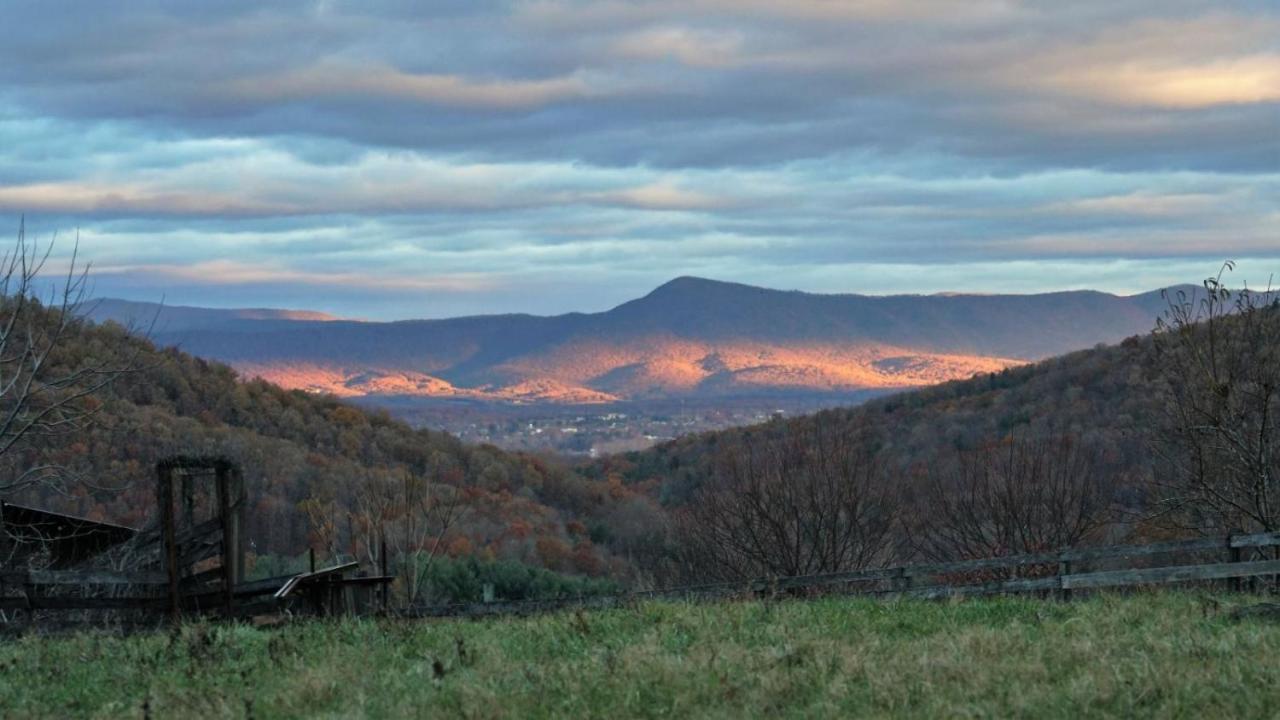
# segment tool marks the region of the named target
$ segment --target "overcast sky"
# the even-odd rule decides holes
[[[297,307],[368,318],[433,317],[480,312],[598,310],[642,294],[675,275],[691,275],[818,292],[1022,292],[1087,287],[1126,292],[1203,278],[1229,257],[1243,261],[1235,276],[1256,285],[1280,267],[1280,4],[1269,2],[902,0],[427,1],[110,3],[7,0],[0,8],[6,38],[0,44],[0,228],[14,236],[22,213],[34,238],[80,234],[81,253],[93,261],[98,294],[179,304]]]

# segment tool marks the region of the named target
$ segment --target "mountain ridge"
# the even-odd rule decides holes
[[[915,387],[1000,369],[1149,331],[1166,304],[1159,290],[1124,297],[1096,291],[1066,291],[1028,295],[898,295],[820,294],[682,276],[662,284],[645,295],[601,312],[544,316],[509,314],[385,322],[354,321],[296,311],[159,309],[153,338],[288,387],[345,396],[425,396],[484,402],[602,403],[641,399],[847,392]],[[138,324],[146,304],[105,300],[91,318]]]

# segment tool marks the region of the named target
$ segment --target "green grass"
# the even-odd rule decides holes
[[[198,624],[168,633],[121,638],[90,633],[52,638],[29,637],[0,643],[0,714],[4,717],[141,717],[146,706],[154,718],[255,717],[774,717],[1277,717],[1280,713],[1280,622],[1230,619],[1224,611],[1246,598],[1171,593],[1120,597],[1105,596],[1068,604],[1028,599],[999,599],[946,603],[845,599],[715,604],[646,603],[629,609],[486,621],[374,621],[301,622],[275,629]]]

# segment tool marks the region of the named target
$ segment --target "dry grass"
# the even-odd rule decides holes
[[[849,599],[696,605],[653,603],[630,609],[487,621],[301,623],[274,630],[192,625],[173,637],[164,634],[119,638],[94,633],[51,639],[30,637],[0,645],[0,709],[5,717],[142,717],[146,708],[153,717],[740,717],[744,716],[977,717],[1276,717],[1280,712],[1280,623],[1260,618],[1231,619],[1226,612],[1247,598],[1172,593],[1091,599],[1066,605],[1022,598],[949,603],[881,602]]]

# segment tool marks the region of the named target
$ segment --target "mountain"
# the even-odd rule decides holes
[[[825,295],[769,289],[681,276],[645,296],[600,313],[540,317],[520,314],[390,322],[360,322],[287,311],[162,308],[152,338],[288,387],[345,396],[408,396],[506,402],[599,403],[628,400],[834,394],[922,386],[1002,369],[1150,330],[1165,304],[1160,291],[1125,297],[1090,291],[1024,295]],[[157,309],[146,304],[102,301],[91,316],[146,327]]]

